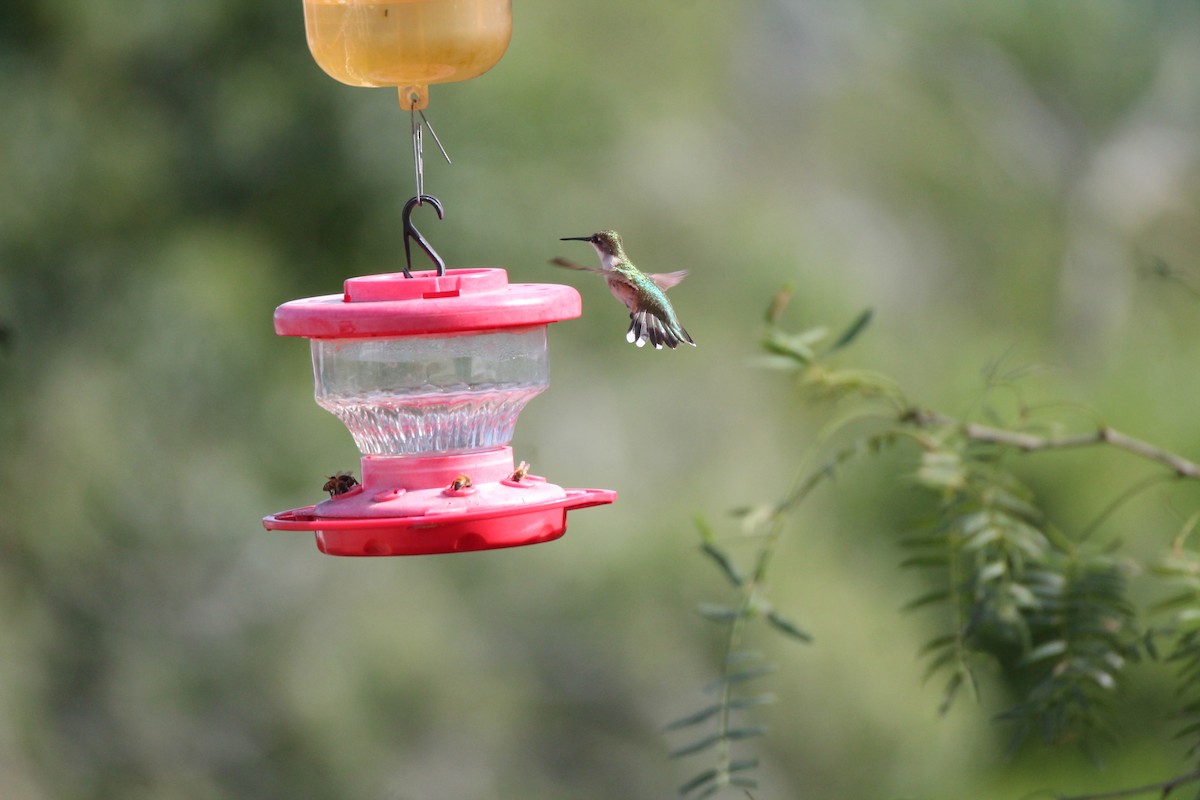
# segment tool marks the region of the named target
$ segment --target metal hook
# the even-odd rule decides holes
[[[403,231],[406,265],[403,271],[406,278],[413,277],[411,273],[412,266],[410,240],[415,240],[418,245],[430,258],[435,263],[439,277],[445,275],[446,265],[444,260],[433,248],[412,223],[411,216],[413,209],[427,201],[433,206],[437,213],[439,220],[444,219],[444,211],[439,200],[433,196],[420,194],[407,201],[402,212]]]

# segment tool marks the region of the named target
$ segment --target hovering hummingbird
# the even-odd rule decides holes
[[[598,268],[587,267],[561,258],[555,258],[550,262],[558,266],[603,275],[612,294],[629,309],[631,321],[626,340],[641,348],[648,340],[657,350],[665,346],[672,349],[683,343],[695,346],[694,341],[680,323],[666,294],[666,290],[680,283],[688,275],[686,270],[662,274],[644,274],[632,263],[624,252],[621,238],[616,231],[606,230],[584,237],[562,237],[562,241],[575,240],[589,242],[598,254],[602,265]]]

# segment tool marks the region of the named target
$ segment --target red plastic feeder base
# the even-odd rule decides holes
[[[567,510],[613,503],[617,492],[600,489],[565,489],[566,497],[554,501],[509,508],[481,510],[451,515],[441,514],[385,518],[319,518],[314,515],[315,505],[267,516],[262,523],[269,530],[314,531],[318,548],[322,553],[340,556],[394,556],[439,554],[514,547],[551,541],[561,537],[567,528]]]

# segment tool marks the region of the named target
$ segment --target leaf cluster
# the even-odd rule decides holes
[[[794,373],[799,387],[812,396],[842,403],[837,418],[824,428],[821,443],[851,423],[891,409],[891,419],[812,468],[803,465],[791,490],[777,502],[741,511],[744,534],[759,547],[748,578],[701,520],[701,549],[737,594],[732,604],[701,603],[698,612],[729,631],[721,678],[708,687],[719,700],[669,725],[674,731],[717,721],[716,729],[672,752],[675,757],[715,750],[715,764],[681,786],[681,794],[708,797],[727,787],[750,787],[753,759],[733,760],[730,743],[764,734],[762,726],[731,724],[734,713],[768,702],[769,694],[743,694],[744,686],[769,674],[772,667],[741,648],[748,623],[759,621],[791,638],[809,642],[809,635],[778,613],[766,594],[771,555],[787,521],[809,494],[854,456],[874,454],[899,441],[918,445],[906,480],[927,491],[933,505],[927,523],[901,537],[901,567],[921,574],[929,586],[905,608],[940,613],[942,630],[922,647],[927,677],[945,680],[939,709],[945,714],[965,689],[978,699],[982,666],[997,674],[1010,693],[1009,705],[995,719],[1011,728],[1010,750],[1032,741],[1048,745],[1073,743],[1095,757],[1097,744],[1115,740],[1108,718],[1131,665],[1164,652],[1176,671],[1183,725],[1176,737],[1191,740],[1190,755],[1200,758],[1200,553],[1183,546],[1200,519],[1200,511],[1187,521],[1169,557],[1149,572],[1171,582],[1175,592],[1149,612],[1131,599],[1131,578],[1146,573],[1134,558],[1091,544],[1090,533],[1132,496],[1167,479],[1196,479],[1200,467],[1166,450],[1102,426],[1093,433],[1046,437],[1030,429],[1029,409],[1022,403],[1017,425],[992,418],[987,426],[914,407],[887,376],[830,365],[829,359],[859,337],[872,319],[868,309],[835,338],[824,327],[792,334],[777,327],[789,294],[785,289],[767,310],[762,365]],[[1093,525],[1073,535],[1056,527],[1011,466],[1014,458],[1048,450],[1078,450],[1109,446],[1142,459],[1160,470],[1111,502]],[[1029,370],[993,371],[987,383],[1011,391]],[[1200,777],[1199,771],[1154,786],[1163,792]],[[1145,618],[1170,611],[1170,622],[1151,628]]]
[[[1147,641],[1152,654],[1157,655],[1156,641],[1160,639],[1170,642],[1166,660],[1174,666],[1177,681],[1176,692],[1181,704],[1178,713],[1182,725],[1173,738],[1189,741],[1188,752],[1190,757],[1200,759],[1200,551],[1186,545],[1186,539],[1200,520],[1200,511],[1190,517],[1167,556],[1153,566],[1153,572],[1169,584],[1172,594],[1156,604],[1152,610],[1161,615],[1169,615],[1166,623],[1151,632]]]
[[[1036,732],[1046,744],[1077,742],[1089,753],[1095,740],[1116,741],[1104,716],[1129,663],[1140,658],[1142,638],[1138,630],[1134,609],[1127,595],[1126,569],[1105,555],[1087,556],[1076,554],[1056,559],[1045,572],[1046,580],[1040,584],[1031,624],[1035,637],[1031,647],[1016,666],[1031,679],[1022,701],[998,717],[1014,725],[1011,748]]]
[[[961,443],[923,452],[915,481],[939,494],[939,509],[930,529],[910,535],[902,542],[908,554],[901,566],[928,571],[937,587],[908,604],[909,609],[940,605],[950,608],[950,630],[926,644],[927,676],[949,673],[940,708],[946,712],[964,685],[977,694],[976,666],[982,662],[996,664],[1022,698],[998,718],[1014,725],[1013,747],[1036,731],[1047,744],[1075,741],[1088,748],[1096,736],[1107,736],[1104,715],[1127,662],[1138,655],[1140,640],[1123,570],[1113,557],[1076,548],[1047,522],[1029,489],[990,458]]]
[[[700,551],[713,563],[735,596],[732,603],[701,602],[695,608],[702,617],[725,628],[726,642],[721,675],[703,688],[704,694],[715,695],[714,701],[666,725],[666,732],[689,731],[694,737],[670,752],[672,759],[707,753],[714,755],[713,765],[699,772],[678,788],[680,795],[701,798],[712,797],[726,787],[745,790],[756,789],[759,785],[752,773],[759,763],[758,758],[734,758],[731,752],[735,743],[765,735],[768,730],[766,726],[742,719],[747,711],[776,702],[773,694],[755,691],[756,681],[776,671],[775,665],[766,661],[762,653],[743,647],[747,626],[762,622],[771,630],[793,640],[808,644],[812,637],[798,625],[776,610],[767,598],[762,583],[770,553],[770,545],[759,551],[755,569],[747,578],[729,551],[718,542],[715,532],[703,518],[697,518],[696,523],[701,539]],[[763,528],[764,542],[772,542],[778,537],[780,518],[777,514],[753,515],[743,513],[753,528]]]
[[[872,322],[874,311],[869,308],[863,311],[843,330],[834,337],[828,328],[821,326],[793,334],[771,323],[759,342],[765,354],[754,362],[759,366],[793,373],[797,376],[801,389],[818,400],[833,401],[848,399],[888,398],[902,404],[897,386],[885,376],[869,370],[831,366],[829,359],[856,341]],[[772,320],[772,312],[768,312],[768,320]]]

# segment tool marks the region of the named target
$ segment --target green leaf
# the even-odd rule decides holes
[[[763,339],[761,343],[762,348],[772,355],[790,359],[796,367],[807,367],[815,358],[815,354],[811,349],[804,347],[799,347],[795,344],[786,342],[780,334],[773,334]]]
[[[729,708],[740,710],[774,703],[777,699],[775,695],[768,693],[744,697],[739,697],[731,699],[728,703]]]
[[[725,552],[709,542],[704,542],[701,550],[716,563],[730,583],[735,587],[741,587],[744,582],[744,578],[730,558]]]
[[[1195,734],[1200,732],[1200,722],[1196,722],[1187,726],[1175,733],[1172,737],[1173,740],[1181,739]]]
[[[1185,522],[1181,529],[1174,538],[1172,544],[1175,549],[1182,549],[1184,543],[1200,522],[1200,510],[1192,514]]]
[[[668,755],[669,758],[679,758],[697,753],[714,746],[721,741],[723,737],[719,734],[712,734],[689,744],[672,751]]]
[[[775,628],[785,634],[806,643],[813,641],[811,635],[804,631],[788,620],[780,615],[776,611],[772,610],[767,612],[766,616],[769,623]]]
[[[957,649],[948,649],[932,661],[926,668],[922,678],[922,682],[927,681],[942,668],[953,661],[957,660],[958,654]]]
[[[908,612],[916,610],[930,604],[939,603],[950,598],[952,594],[949,590],[943,589],[939,589],[922,595],[907,603],[902,607],[902,611]]]
[[[936,638],[926,643],[919,652],[919,656],[923,656],[935,650],[955,644],[960,636],[956,633],[951,633]]]
[[[903,568],[909,568],[913,567],[922,568],[941,568],[947,566],[949,562],[949,557],[942,555],[935,556],[916,556],[903,560],[900,565]]]
[[[1069,644],[1064,640],[1059,639],[1044,643],[1035,648],[1026,655],[1021,661],[1026,664],[1031,664],[1044,659],[1056,657],[1066,653]]]
[[[719,713],[722,709],[722,704],[713,704],[691,714],[673,721],[669,723],[664,727],[664,731],[672,731],[700,724],[710,719]]]
[[[715,533],[704,517],[697,515],[694,519],[694,523],[700,535],[702,543],[701,547],[703,552],[716,563],[731,583],[736,587],[741,587],[743,579],[732,560],[723,550],[716,545]]]
[[[962,678],[970,693],[972,700],[977,703],[980,701],[980,689],[974,671],[970,668],[969,664],[964,663],[959,666],[959,674]]]
[[[1007,590],[1009,597],[1019,606],[1023,608],[1036,608],[1042,605],[1038,600],[1035,594],[1023,585],[1014,583],[1008,585]]]
[[[1200,599],[1195,591],[1190,590],[1173,596],[1157,603],[1150,608],[1151,613],[1157,613],[1200,605]]]
[[[795,371],[804,367],[795,358],[779,355],[762,355],[749,359],[750,366],[769,370],[790,371]]]
[[[1150,658],[1155,661],[1162,660],[1155,640],[1153,631],[1146,631],[1141,643],[1145,651]]]
[[[808,387],[818,389],[824,396],[832,398],[852,394],[867,396],[876,396],[887,393],[892,386],[884,376],[867,370],[841,369],[843,370],[821,370],[809,376]]]
[[[799,343],[805,346],[811,346],[827,338],[829,334],[828,328],[824,326],[818,326],[793,334],[786,335],[787,340]]]
[[[763,504],[756,506],[740,507],[730,511],[730,515],[736,519],[740,520],[740,524],[743,531],[748,534],[752,534],[770,523],[773,519],[777,518],[779,511],[776,506]]]
[[[816,359],[816,355],[811,345],[829,335],[827,329],[817,328],[797,334],[790,334],[777,330],[770,330],[761,342],[761,347],[769,353],[790,358],[796,361],[799,365],[806,366],[812,363]]]
[[[1024,580],[1027,585],[1036,588],[1044,593],[1061,593],[1066,583],[1066,577],[1059,573],[1041,569],[1029,569],[1024,574]]]
[[[965,550],[970,551],[978,550],[995,541],[1001,538],[1002,534],[1001,530],[996,527],[985,527],[969,533],[964,531],[964,537],[963,546]]]
[[[962,670],[955,672],[945,687],[938,709],[939,716],[945,716],[951,707],[964,681],[964,676]]]
[[[727,685],[744,683],[772,673],[776,671],[776,667],[772,665],[765,666],[723,676],[703,687],[703,691],[710,692],[717,690]]]
[[[731,607],[708,603],[699,603],[696,607],[697,613],[709,620],[720,623],[730,623],[736,620],[742,614],[739,610]]]
[[[1015,494],[993,486],[988,489],[987,500],[989,505],[1031,525],[1040,525],[1043,520],[1043,514],[1040,509]]]
[[[742,740],[765,735],[769,730],[766,726],[756,725],[733,729],[726,732],[725,738],[732,740]]]
[[[1177,561],[1174,557],[1148,566],[1147,571],[1151,574],[1160,577],[1188,579],[1195,577],[1196,573],[1195,565],[1190,561]]]
[[[921,534],[908,536],[900,542],[900,546],[909,549],[940,548],[945,547],[947,543],[945,535],[937,534]]]
[[[831,354],[847,346],[851,343],[867,328],[873,317],[873,308],[866,308],[851,324],[829,347],[825,352],[826,355]]]
[[[740,740],[765,735],[769,729],[764,726],[749,726],[730,730],[723,734],[717,733],[704,737],[669,753],[669,758],[678,758],[701,752],[724,740]]]
[[[1006,574],[1009,565],[1004,561],[995,561],[986,565],[976,573],[976,579],[978,583],[983,584],[990,583],[1002,577]]]
[[[762,652],[753,650],[738,650],[730,653],[725,659],[726,665],[731,665],[762,661],[766,657]]]
[[[713,768],[700,773],[678,788],[679,795],[686,795],[704,785],[717,779],[719,773],[717,769]]]
[[[946,451],[928,451],[923,454],[916,475],[917,481],[926,487],[939,490],[957,491],[964,487],[967,479],[962,460],[958,453]]]

